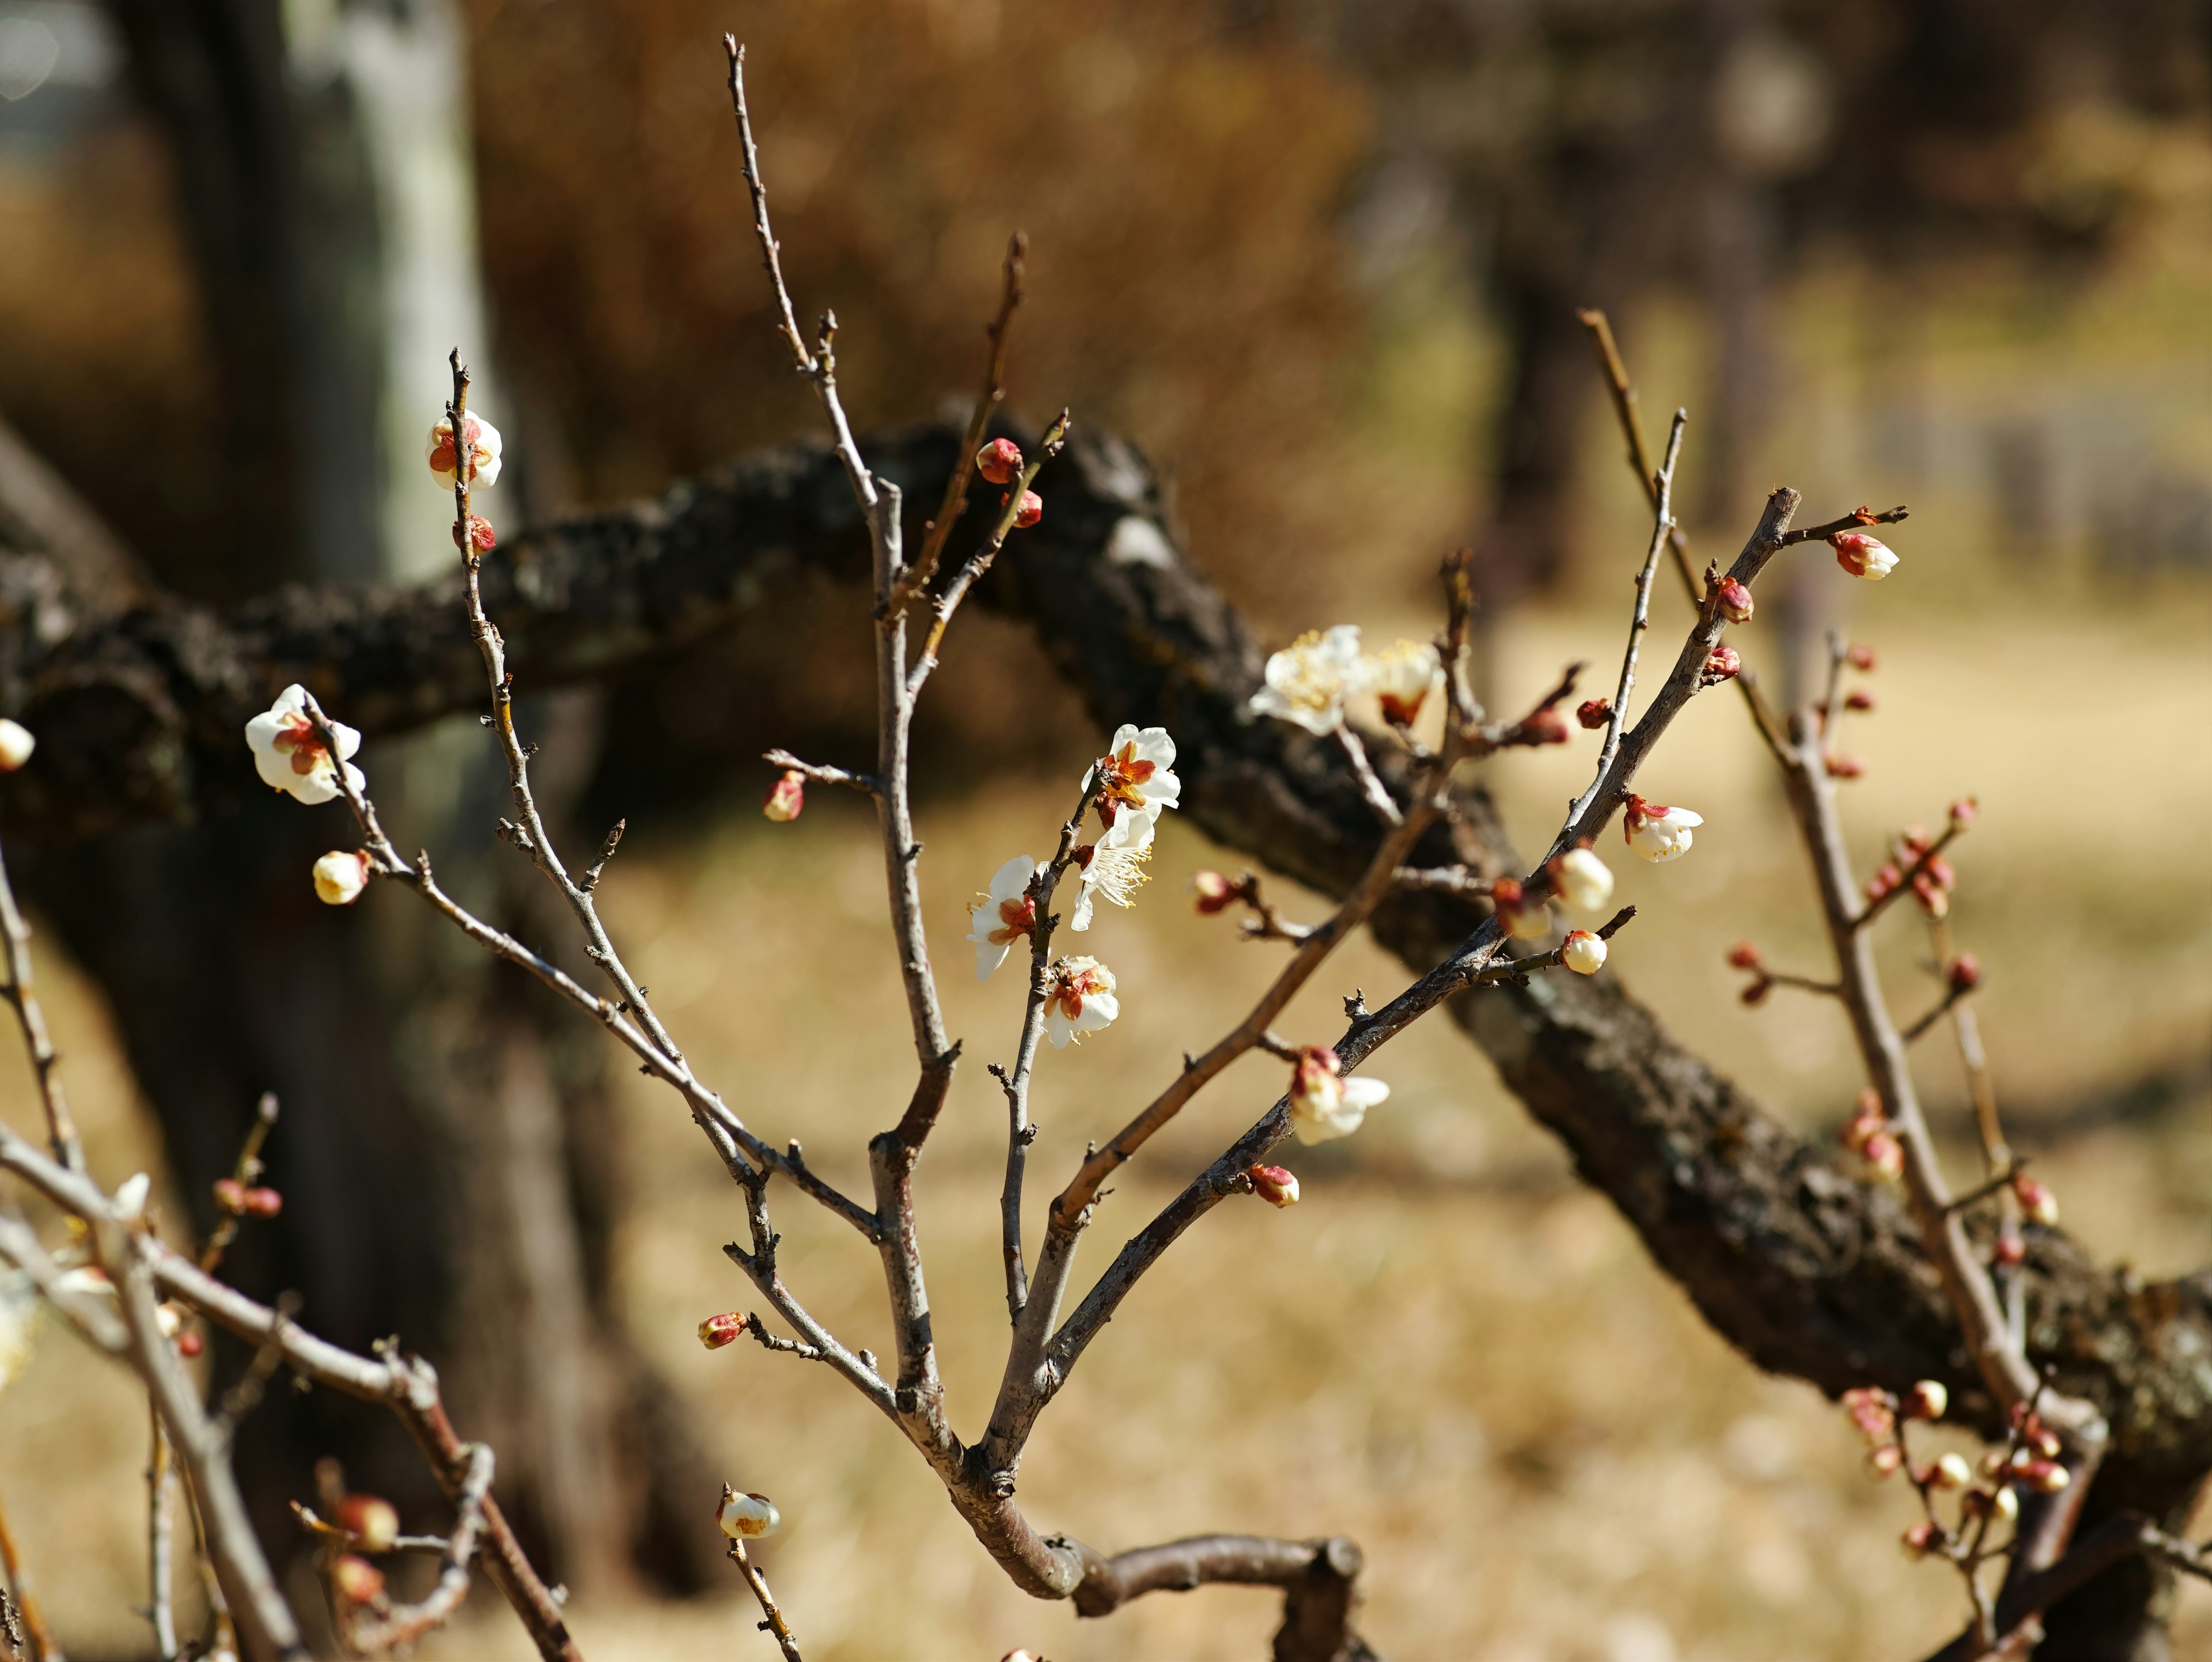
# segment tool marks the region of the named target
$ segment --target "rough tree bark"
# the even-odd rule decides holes
[[[1676,1043],[1613,977],[1555,977],[1455,1000],[1451,1011],[1536,1117],[1567,1143],[1584,1178],[1607,1195],[1716,1329],[1759,1365],[1837,1392],[1849,1385],[1945,1379],[1962,1414],[1993,1432],[1992,1415],[1911,1224],[1887,1190],[1863,1183]],[[451,581],[404,593],[285,590],[225,612],[162,600],[54,642],[28,639],[19,607],[0,646],[24,664],[18,713],[43,739],[32,765],[0,787],[0,831],[52,843],[160,816],[207,813],[255,788],[238,728],[283,683],[298,679],[370,735],[397,733],[477,703],[482,673]],[[1178,736],[1186,815],[1222,842],[1326,892],[1342,890],[1374,847],[1378,828],[1337,752],[1282,725],[1244,717],[1262,654],[1243,619],[1177,552],[1149,467],[1127,444],[1091,436],[1042,483],[1051,508],[1043,524],[1012,544],[978,597],[1025,619],[1100,723],[1163,722]],[[865,576],[866,545],[838,465],[817,446],[760,454],[643,503],[532,532],[486,560],[483,587],[521,682],[534,687],[615,677],[710,635],[798,577],[855,582]],[[2154,1284],[2100,1266],[2064,1233],[2036,1231],[2030,1244],[2030,1352],[2112,1419],[2115,1445],[2092,1491],[2083,1528],[2129,1507],[2183,1528],[2212,1463],[2212,1274]],[[2045,1662],[2151,1662],[2164,1657],[2165,1575],[2130,1559],[2054,1610]],[[1476,922],[1468,902],[1423,891],[1399,896],[1376,916],[1376,935],[1417,969],[1432,965]],[[935,501],[957,441],[951,429],[922,428],[869,436],[866,454],[913,504]],[[1479,788],[1422,859],[1501,873],[1517,866]],[[36,587],[40,562],[0,557],[0,596]]]

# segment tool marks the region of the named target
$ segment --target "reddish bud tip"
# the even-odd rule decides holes
[[[220,1209],[228,1215],[236,1215],[244,1213],[246,1204],[246,1185],[234,1178],[227,1178],[216,1181],[212,1187],[214,1196]]]
[[[1523,885],[1517,880],[1506,877],[1495,880],[1492,886],[1491,896],[1496,908],[1501,910],[1517,908],[1524,898]]]
[[[272,1187],[258,1186],[246,1190],[242,1197],[240,1210],[246,1215],[261,1219],[270,1219],[281,1215],[284,1201],[280,1192]]]
[[[1849,710],[1861,712],[1870,712],[1876,708],[1876,701],[1872,694],[1860,691],[1849,693],[1844,699],[1844,708]]]
[[[1948,973],[1948,984],[1954,992],[1962,993],[1972,990],[1979,984],[1981,974],[1976,956],[1970,953],[1962,953],[1952,964]]]
[[[1598,697],[1587,700],[1577,707],[1577,720],[1583,728],[1590,730],[1602,729],[1611,718],[1612,708],[1609,699]]]
[[[2023,1215],[2029,1220],[2046,1227],[2055,1227],[2059,1221],[2059,1208],[2055,1196],[2046,1184],[2023,1174],[2014,1178],[2012,1187]]]
[[[1190,884],[1194,910],[1201,916],[1217,915],[1234,903],[1237,898],[1237,887],[1220,872],[1203,868],[1194,874]]]
[[[1532,712],[1521,724],[1521,732],[1526,742],[1536,745],[1564,744],[1571,740],[1571,731],[1565,717],[1555,708],[1547,706]]]
[[[1029,528],[1040,522],[1042,513],[1042,499],[1034,491],[1024,490],[1013,524],[1018,528]],[[1011,499],[1011,492],[1001,499],[1002,509]]]
[[[1966,796],[1949,805],[1948,816],[1953,824],[1962,827],[1972,824],[1978,815],[1978,810],[1977,799]]]
[[[1877,1132],[1867,1139],[1862,1151],[1864,1157],[1881,1176],[1893,1181],[1901,1178],[1904,1168],[1903,1148],[1894,1137],[1886,1132]]]
[[[1741,654],[1734,648],[1724,643],[1716,647],[1709,654],[1703,668],[1702,679],[1705,685],[1716,685],[1733,678],[1740,673],[1741,667]]]
[[[1877,658],[1875,651],[1870,645],[1855,644],[1849,648],[1846,656],[1848,662],[1855,668],[1863,672],[1872,672],[1877,668]]]
[[[1279,1209],[1296,1205],[1299,1198],[1299,1186],[1297,1178],[1285,1167],[1255,1163],[1247,1172],[1255,1193]]]
[[[385,1585],[384,1574],[366,1559],[347,1553],[336,1559],[330,1567],[331,1584],[339,1597],[353,1604],[367,1604],[382,1594]]]
[[[489,551],[495,545],[495,533],[489,521],[483,516],[472,514],[469,517],[466,545],[478,552]],[[457,547],[465,546],[461,529],[458,523],[452,529],[453,540]]]
[[[1721,583],[1717,594],[1718,611],[1732,623],[1740,624],[1747,622],[1753,615],[1754,608],[1753,598],[1748,587],[1735,578],[1728,578]]]
[[[179,1355],[188,1360],[196,1358],[202,1355],[204,1348],[204,1342],[198,1331],[187,1330],[179,1333],[176,1340],[176,1347]]]
[[[762,811],[765,817],[773,822],[786,823],[797,819],[803,811],[805,776],[797,770],[787,770],[775,782],[763,800]]]
[[[1841,779],[1854,779],[1863,776],[1866,770],[1866,764],[1863,759],[1853,756],[1842,756],[1831,754],[1825,758],[1826,770],[1830,776]]]
[[[989,483],[1001,486],[1008,484],[1024,464],[1020,448],[1010,440],[999,438],[984,446],[975,456],[975,467],[979,474]]]
[[[1754,944],[1747,941],[1737,943],[1728,953],[1726,961],[1730,967],[1742,971],[1754,971],[1763,967],[1763,955]]]
[[[1902,1547],[1908,1555],[1916,1558],[1926,1556],[1939,1549],[1942,1541],[1942,1531],[1935,1523],[1924,1519],[1908,1527],[1900,1537]]]
[[[1905,1458],[1903,1451],[1893,1442],[1877,1446],[1869,1451],[1866,1460],[1869,1469],[1877,1478],[1887,1478],[1902,1467]]]
[[[711,1316],[698,1324],[697,1335],[703,1346],[710,1351],[723,1348],[735,1342],[745,1330],[748,1318],[741,1312],[731,1312]]]
[[[332,1521],[355,1538],[355,1543],[368,1553],[381,1553],[390,1550],[399,1536],[400,1517],[391,1501],[370,1494],[353,1494],[346,1495],[335,1510]]]
[[[2024,1242],[2015,1234],[2000,1237],[1996,1245],[1992,1258],[1996,1263],[2008,1267],[2015,1267],[2023,1263],[2026,1256]]]

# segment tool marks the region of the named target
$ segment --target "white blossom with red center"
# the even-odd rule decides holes
[[[350,759],[359,750],[361,737],[356,729],[331,719],[326,723],[339,752],[334,763],[306,711],[307,693],[297,683],[284,690],[270,709],[253,718],[244,731],[263,782],[306,804],[320,804],[339,795],[336,764],[343,764],[346,780],[356,793],[365,788],[365,776]]]
[[[1662,863],[1680,857],[1692,847],[1693,828],[1702,824],[1702,817],[1688,809],[1655,803],[1632,793],[1626,800],[1624,815],[1624,834],[1630,849],[1646,861]]]
[[[1036,904],[1026,891],[1037,868],[1037,862],[1024,855],[1006,861],[994,876],[988,892],[971,904],[971,931],[967,938],[976,948],[976,977],[984,982],[1005,960],[1015,940],[1032,935],[1036,923]]]
[[[1069,925],[1073,931],[1087,931],[1091,922],[1095,901],[1100,898],[1125,909],[1133,906],[1136,889],[1148,880],[1142,866],[1151,858],[1156,823],[1149,814],[1122,813],[1091,848],[1075,850],[1079,862],[1079,892]]]
[[[1104,1029],[1119,1016],[1115,979],[1111,971],[1094,957],[1075,956],[1058,959],[1048,968],[1045,1032],[1056,1049],[1064,1048],[1084,1034]]]
[[[1172,770],[1177,750],[1164,728],[1139,728],[1126,722],[1115,730],[1108,752],[1095,764],[1091,780],[1102,823],[1111,829],[1125,814],[1156,822],[1163,809],[1179,807],[1181,781]]]
[[[464,435],[468,449],[468,483],[471,487],[495,484],[501,469],[502,440],[497,429],[471,411],[463,417]],[[450,417],[441,417],[431,430],[427,454],[428,465],[440,484],[449,491],[456,485],[456,454]]]
[[[1340,1059],[1333,1049],[1324,1046],[1304,1046],[1295,1064],[1290,1100],[1294,1132],[1300,1141],[1310,1144],[1348,1136],[1359,1129],[1368,1109],[1387,1099],[1391,1089],[1387,1083],[1369,1078],[1343,1076]]]
[[[1370,661],[1362,656],[1358,626],[1340,624],[1323,632],[1309,632],[1269,658],[1264,670],[1266,685],[1249,701],[1252,713],[1288,721],[1321,736],[1342,727],[1346,699],[1364,689]]]
[[[1899,562],[1897,554],[1875,538],[1862,532],[1842,532],[1832,534],[1829,539],[1835,551],[1838,565],[1851,575],[1877,581],[1887,575]]]
[[[1426,697],[1442,684],[1443,673],[1440,655],[1433,644],[1401,640],[1381,653],[1366,657],[1361,672],[1368,689],[1377,696],[1383,716],[1394,724],[1410,728],[1417,720]]]

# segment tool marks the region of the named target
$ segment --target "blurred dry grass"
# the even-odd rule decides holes
[[[1306,1200],[1289,1214],[1239,1202],[1216,1212],[1130,1301],[1048,1417],[1023,1476],[1033,1515],[1109,1547],[1212,1528],[1354,1534],[1370,1555],[1367,1629],[1394,1656],[1603,1662],[1774,1658],[1859,1662],[1919,1654],[1954,1616],[1951,1587],[1895,1554],[1905,1499],[1859,1476],[1853,1438],[1809,1387],[1759,1377],[1712,1336],[1451,1028],[1433,1023],[1403,1038],[1377,1066],[1396,1093],[1340,1159],[1305,1157]],[[1850,804],[1862,840],[1972,785],[1986,813],[1961,854],[1960,934],[1990,969],[1980,1007],[2002,1088],[2047,1099],[2203,1045],[2212,894],[2202,859],[2160,892],[2114,875],[2148,826],[2193,826],[2212,813],[2206,741],[2154,718],[2212,697],[2200,612],[2074,627],[2066,655],[2135,666],[2124,689],[2024,676],[2059,646],[2018,629],[1941,626],[1884,591],[1882,714],[1861,735],[1875,767]],[[729,1187],[675,1103],[635,1081],[627,1096],[641,1202],[621,1227],[621,1272],[635,1330],[698,1407],[722,1477],[775,1495],[789,1521],[767,1562],[812,1658],[990,1658],[1017,1643],[1055,1658],[1248,1658],[1261,1652],[1273,1601],[1228,1590],[1151,1599],[1101,1624],[1011,1591],[895,1434],[825,1373],[744,1346],[708,1355],[690,1334],[702,1314],[751,1300],[718,1247],[742,1227]],[[860,1145],[902,1097],[910,1068],[880,914],[878,850],[860,807],[821,792],[798,826],[735,825],[694,855],[668,849],[615,869],[607,908],[693,1056],[764,1132],[801,1135],[823,1170],[860,1184]],[[1739,934],[1810,953],[1801,868],[1732,703],[1701,703],[1659,759],[1650,783],[1708,813],[1694,855],[1668,868],[1622,868],[1624,896],[1645,909],[1614,963],[1680,1031],[1800,1123],[1832,1122],[1856,1086],[1831,1012],[1808,1001],[1742,1011],[1720,954]],[[966,891],[1062,813],[1073,774],[940,805],[925,813],[931,916],[952,1022],[971,1055],[923,1170],[922,1220],[956,1420],[972,1428],[985,1409],[1002,1346],[994,1213],[1002,1109],[980,1064],[1010,1046],[1018,1008],[1011,980],[975,986],[959,943]],[[74,1648],[116,1655],[134,1648],[142,1412],[115,1374],[58,1336],[6,1401],[0,1482]],[[1181,904],[1180,884],[1214,854],[1171,820],[1143,904],[1103,918],[1088,941],[1121,976],[1127,1015],[1109,1033],[1042,1060],[1034,1199],[1187,1048],[1230,1020],[1268,960]],[[2212,1263],[2212,1128],[2201,1102],[2150,1136],[2116,1129],[2051,1150],[2046,1169],[2087,1240],[2154,1275]],[[1140,1160],[1107,1208],[1091,1264],[1278,1088],[1273,1064],[1243,1064]],[[786,1195],[778,1208],[789,1280],[849,1342],[884,1347],[879,1272],[865,1249]],[[102,1176],[155,1159],[95,1009],[56,965],[58,1020]],[[577,1630],[595,1657],[768,1653],[740,1606],[580,1607]],[[1619,620],[1587,610],[1544,618],[1514,642],[1504,679],[1533,685],[1561,655],[1603,654]],[[1530,843],[1582,758],[1516,756],[1495,774],[1510,818]],[[1284,1020],[1286,1032],[1325,1035],[1343,991],[1394,988],[1402,973],[1363,941]],[[522,1657],[524,1647],[481,1589],[471,1624],[425,1654]],[[1910,928],[1900,918],[1890,956],[1900,1007],[1915,1007]],[[2189,1589],[2182,1646],[2212,1644],[2212,1598]],[[1931,1040],[1921,1068],[1937,1100],[1956,1100],[1954,1062]],[[23,1080],[9,1075],[4,1111],[30,1123]]]

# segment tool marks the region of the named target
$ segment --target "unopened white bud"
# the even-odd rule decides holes
[[[21,767],[30,758],[36,744],[35,737],[25,728],[12,719],[0,718],[0,771],[11,772]]]
[[[140,1172],[132,1175],[118,1185],[114,1196],[114,1203],[118,1215],[126,1221],[135,1220],[142,1215],[150,1191],[150,1178],[147,1173]]]
[[[775,1533],[781,1525],[780,1513],[765,1495],[732,1491],[726,1486],[725,1495],[717,1514],[717,1522],[723,1533],[733,1540],[757,1538]]]
[[[1614,877],[1604,862],[1590,849],[1577,847],[1559,856],[1553,864],[1552,874],[1558,893],[1569,907],[1587,912],[1602,907],[1611,897],[1614,887]]]
[[[1971,1482],[1973,1475],[1972,1467],[1963,1456],[1956,1452],[1945,1453],[1936,1464],[1931,1476],[1936,1487],[1948,1490],[1964,1489]]]
[[[364,849],[330,851],[318,860],[313,868],[313,885],[318,899],[328,905],[350,905],[365,889],[370,869],[370,859]]]
[[[1606,962],[1608,951],[1607,943],[1601,937],[1589,931],[1577,929],[1570,932],[1562,949],[1563,960],[1567,967],[1577,973],[1587,976],[1595,974]]]

